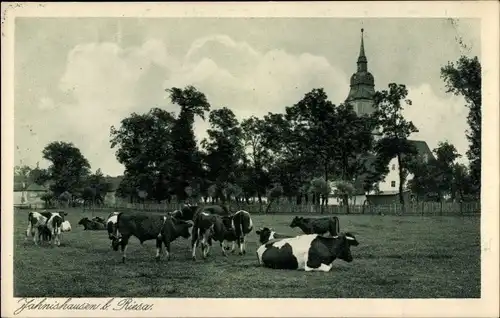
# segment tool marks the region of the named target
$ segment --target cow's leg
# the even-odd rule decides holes
[[[196,260],[196,249],[199,244],[199,240],[200,232],[199,228],[197,228],[193,227],[192,231],[191,240],[192,256],[192,260]]]
[[[165,243],[166,255],[167,260],[170,260],[171,258],[170,246],[170,242],[163,242]]]
[[[35,227],[34,231],[33,240],[35,245],[38,245],[38,241],[40,233],[39,229],[37,228],[39,227]]]
[[[126,249],[127,251],[129,237],[127,236],[122,236],[122,239],[120,243],[121,244],[122,258],[122,263],[125,263],[126,255]]]
[[[240,255],[246,254],[245,245],[245,236],[243,235],[241,236],[240,251]]]
[[[324,264],[320,264],[319,267],[309,267],[307,263],[306,262],[304,269],[306,271],[313,271],[328,272],[331,270],[332,266],[332,264],[328,265]]]
[[[25,241],[27,241],[31,233],[32,236],[32,225],[30,221],[29,224],[27,228],[26,233]]]
[[[236,241],[232,241],[232,244],[231,253],[234,253],[236,249]]]
[[[202,242],[203,256],[205,258],[207,258],[210,250],[211,244],[210,231],[206,231],[203,236]]]
[[[156,255],[155,257],[156,261],[159,261],[162,247],[162,240],[161,238],[157,238],[156,243]]]

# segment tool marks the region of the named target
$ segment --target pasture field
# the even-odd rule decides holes
[[[335,298],[480,298],[480,217],[444,217],[339,215],[341,231],[349,231],[355,234],[361,245],[351,248],[354,260],[351,264],[336,260],[330,273],[276,270],[259,267],[256,255],[259,240],[254,230],[262,226],[271,226],[278,232],[286,234],[300,234],[300,230],[288,228],[293,216],[289,215],[253,215],[254,229],[247,239],[247,255],[241,256],[236,254],[223,257],[216,241],[207,260],[202,260],[200,251],[196,263],[190,259],[189,241],[179,237],[172,245],[172,258],[169,262],[163,257],[159,263],[154,261],[155,241],[146,241],[142,247],[135,237],[130,239],[127,263],[122,265],[120,252],[111,251],[106,231],[84,231],[77,223],[82,216],[92,216],[91,212],[68,208],[68,218],[73,228],[72,232],[64,233],[60,247],[34,246],[31,239],[25,242],[28,210],[16,210],[14,220],[14,297],[224,297]],[[109,212],[98,211],[92,214],[106,217]]]

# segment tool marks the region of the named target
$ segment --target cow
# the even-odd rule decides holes
[[[295,216],[290,225],[291,228],[299,227],[303,232],[305,234],[317,234],[324,235],[328,233],[332,236],[331,237],[337,236],[340,231],[339,219],[335,216],[331,217],[315,218],[309,218],[299,217]]]
[[[116,231],[117,217],[120,212],[113,212],[109,214],[105,222],[106,222],[106,227],[108,234],[109,239],[112,240],[113,240],[114,236],[114,234]]]
[[[61,231],[64,232],[70,232],[72,230],[70,222],[67,220],[66,220],[62,223],[61,227]]]
[[[51,216],[47,221],[47,227],[50,231],[52,236],[52,241],[58,246],[60,246],[61,240],[62,224],[65,220],[64,219],[65,216],[67,216],[67,212],[61,211],[57,211],[59,212],[51,212]]]
[[[105,224],[105,220],[98,216],[97,216],[93,218],[92,217],[92,221],[100,223]]]
[[[88,219],[88,217],[85,217],[80,220],[78,224],[83,226],[84,228],[84,230],[105,230],[106,228],[104,224],[99,222],[97,222],[92,219],[93,220]]]
[[[170,213],[171,216],[181,220],[187,221],[190,220],[192,221],[195,214],[198,209],[198,205],[193,205],[185,204],[180,210],[176,210]]]
[[[256,252],[259,264],[269,268],[327,272],[331,270],[333,261],[338,258],[347,262],[352,262],[353,258],[350,250],[351,246],[356,246],[360,245],[352,233],[341,233],[335,237],[325,237],[318,234],[311,234],[301,235],[291,238],[285,238],[278,240],[269,242],[260,246]]]
[[[202,210],[207,213],[218,215],[222,217],[227,216],[228,218],[231,214],[228,208],[224,205],[207,205],[209,206],[204,206]]]
[[[51,241],[51,236],[50,231],[46,228],[47,221],[50,217],[52,213],[44,211],[42,213],[34,211],[29,213],[28,218],[28,228],[27,226],[25,241],[31,236],[33,237],[33,241],[37,246],[39,241],[45,241],[43,240]]]
[[[189,228],[193,225],[191,223],[171,217],[170,215],[160,216],[162,215],[152,215],[144,213],[119,213],[117,216],[117,221],[112,241],[112,250],[117,251],[121,246],[122,256],[122,263],[125,263],[127,246],[131,235],[139,239],[141,245],[146,241],[156,239],[156,260],[159,261],[163,243],[166,248],[167,259],[170,260],[170,243],[179,237],[190,238]]]
[[[222,217],[223,222],[225,226],[226,230],[224,237],[223,247],[227,245],[226,242],[232,242],[232,246],[231,253],[235,252],[235,246],[237,242],[239,250],[239,255],[246,254],[245,243],[245,236],[251,232],[253,228],[253,222],[249,212],[243,210],[239,210],[229,217],[226,216]]]
[[[259,241],[261,244],[265,244],[269,241],[277,239],[288,238],[294,237],[294,236],[277,233],[271,228],[265,227],[256,231],[256,234],[259,235]]]
[[[212,213],[211,211],[220,212],[224,210],[210,207],[208,209],[204,208],[196,213],[193,220],[194,224],[192,230],[191,249],[192,247],[192,260],[196,260],[196,248],[201,245],[203,259],[206,259],[209,253],[210,248],[212,244],[212,239],[220,242],[221,249],[224,256],[228,256],[223,245],[224,239],[227,238],[228,230],[224,224],[224,223],[228,224],[230,221],[230,216],[224,216],[224,221],[222,216],[216,213]],[[220,207],[219,205],[214,207]]]

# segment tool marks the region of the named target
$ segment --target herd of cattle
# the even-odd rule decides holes
[[[81,219],[78,224],[83,226],[85,230],[107,230],[112,249],[116,251],[121,250],[123,264],[126,259],[126,252],[130,237],[135,236],[141,244],[149,240],[156,240],[156,260],[159,260],[164,244],[167,259],[170,259],[171,252],[170,243],[181,237],[187,239],[191,237],[190,245],[192,253],[192,259],[196,261],[196,251],[200,246],[203,259],[207,259],[213,241],[218,241],[223,255],[227,257],[227,250],[233,253],[238,245],[240,255],[246,254],[246,237],[253,229],[253,222],[249,212],[241,210],[231,214],[224,205],[199,206],[184,205],[181,209],[162,215],[134,212],[113,212],[105,219],[97,217],[92,219],[86,218]],[[339,218],[333,216],[316,218],[293,217],[290,228],[300,227],[304,234],[295,236],[277,233],[271,228],[265,227],[255,231],[259,238],[260,245],[256,252],[259,264],[266,267],[277,269],[295,269],[309,271],[330,271],[334,260],[338,258],[351,263],[353,259],[350,248],[359,244],[354,235],[348,232],[340,232]],[[71,224],[64,218],[68,214],[62,211],[52,212],[29,212],[26,239],[31,235],[35,244],[42,240],[60,245],[62,233],[71,231]],[[231,249],[228,244],[232,243]]]

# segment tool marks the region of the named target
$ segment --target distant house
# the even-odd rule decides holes
[[[24,204],[37,205],[45,203],[41,198],[43,194],[47,193],[48,189],[46,186],[33,183],[27,186],[26,187],[26,183],[20,182],[16,182],[15,179],[14,186],[14,205],[20,205]]]

